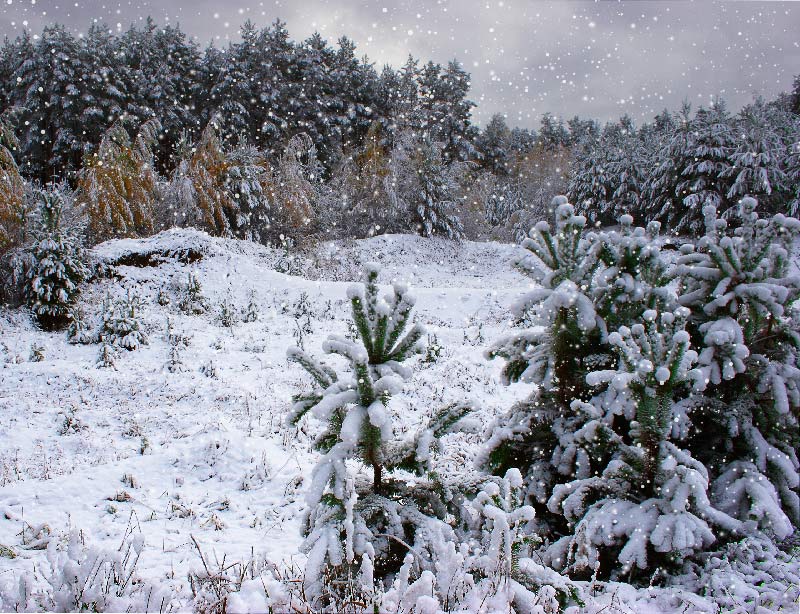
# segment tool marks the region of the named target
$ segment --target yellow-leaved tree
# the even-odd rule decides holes
[[[0,115],[0,256],[24,242],[25,225],[26,221],[25,194],[25,184],[11,150],[16,150],[19,145],[11,123],[12,109]]]
[[[141,125],[135,138],[131,139],[122,121],[116,122],[105,131],[96,152],[86,157],[79,176],[78,191],[78,203],[87,209],[90,233],[95,240],[100,241],[111,238],[144,236],[154,231],[153,211],[156,198],[157,176],[153,163],[153,148],[157,141],[161,126],[159,120],[151,119]]]
[[[191,184],[195,210],[201,224],[210,233],[219,236],[228,236],[232,235],[229,218],[238,208],[238,204],[233,195],[226,185],[230,162],[229,158],[218,135],[218,121],[212,120],[205,127],[191,154],[183,171]]]
[[[300,133],[290,139],[279,161],[273,180],[271,195],[276,226],[285,230],[290,235],[299,236],[303,229],[308,229],[315,218],[315,206],[318,198],[319,172],[315,146],[308,134]]]

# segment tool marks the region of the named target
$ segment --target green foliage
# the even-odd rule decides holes
[[[42,328],[49,330],[62,328],[70,322],[74,303],[79,293],[79,285],[89,274],[88,260],[74,228],[68,227],[63,218],[70,196],[63,187],[53,186],[36,192],[38,222],[32,245],[27,248],[25,256],[25,294],[29,305]]]

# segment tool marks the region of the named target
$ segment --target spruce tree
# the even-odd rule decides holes
[[[672,215],[676,222],[675,231],[680,232],[691,231],[697,233],[701,232],[703,227],[703,207],[709,204],[724,211],[729,207],[728,193],[730,189],[730,157],[735,148],[735,141],[732,129],[732,123],[723,101],[718,99],[709,109],[700,108],[691,124],[690,140],[682,158],[677,159],[680,178],[675,189],[678,211]]]
[[[451,239],[458,240],[463,237],[463,226],[456,211],[456,188],[453,167],[449,167],[444,164],[440,145],[429,141],[407,140],[401,145],[394,162],[403,168],[399,181],[401,198],[407,207],[416,231],[423,236],[439,235]]]
[[[74,304],[79,292],[79,285],[89,275],[88,260],[75,228],[67,226],[64,217],[72,196],[64,185],[50,187],[36,191],[37,207],[37,226],[33,236],[33,243],[26,249],[27,261],[25,275],[25,292],[28,303],[41,327],[47,330],[61,329],[70,322]]]
[[[772,209],[769,205],[777,200],[772,194],[781,199],[788,187],[788,179],[782,167],[782,162],[786,155],[786,146],[780,132],[785,125],[783,113],[768,106],[763,100],[759,99],[743,109],[737,118],[736,128],[742,135],[735,149],[729,156],[730,165],[723,175],[733,180],[726,197],[733,202],[742,197],[749,196],[758,198],[763,209]]]

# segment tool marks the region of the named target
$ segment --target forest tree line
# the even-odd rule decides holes
[[[301,42],[292,41],[282,21],[259,30],[249,21],[241,27],[241,41],[203,49],[176,26],[160,27],[149,20],[118,35],[97,24],[77,38],[61,25],[5,41],[0,52],[3,187],[0,196],[0,253],[23,245],[37,215],[38,187],[59,184],[88,243],[116,237],[145,236],[172,226],[196,226],[211,233],[274,244],[296,243],[310,237],[355,238],[388,232],[416,232],[453,238],[519,240],[544,215],[554,194],[565,193],[594,223],[609,224],[624,212],[643,222],[658,220],[679,234],[701,230],[703,204],[714,204],[724,214],[746,195],[754,195],[768,212],[796,213],[800,202],[800,77],[791,91],[770,102],[759,99],[733,114],[719,98],[707,108],[666,111],[638,128],[628,115],[605,125],[575,116],[567,121],[546,113],[538,130],[510,127],[499,113],[481,129],[471,120],[470,77],[455,59],[444,66],[411,58],[399,70],[386,65],[380,72],[343,36],[333,48],[318,33]]]

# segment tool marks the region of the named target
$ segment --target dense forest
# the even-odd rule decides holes
[[[509,127],[501,114],[481,129],[471,122],[470,77],[455,59],[445,66],[410,58],[399,70],[386,66],[379,71],[344,37],[333,48],[319,34],[295,43],[280,20],[261,30],[249,22],[241,27],[241,41],[203,50],[177,26],[160,27],[150,20],[119,35],[95,24],[78,39],[58,25],[4,42],[0,55],[0,102],[3,129],[5,194],[0,203],[0,243],[4,250],[21,242],[32,205],[24,187],[60,183],[86,214],[86,237],[92,242],[111,237],[142,236],[172,225],[194,225],[214,233],[274,243],[313,236],[362,237],[378,233],[414,231],[451,237],[519,239],[544,212],[553,194],[566,193],[593,221],[612,223],[620,213],[630,213],[639,221],[660,220],[679,233],[702,228],[702,203],[709,202],[726,211],[746,194],[758,197],[767,210],[795,213],[799,207],[800,155],[797,149],[800,79],[794,81],[794,91],[768,103],[759,99],[733,114],[720,98],[708,108],[668,110],[638,128],[627,115],[604,126],[590,119],[543,116],[538,130]]]

